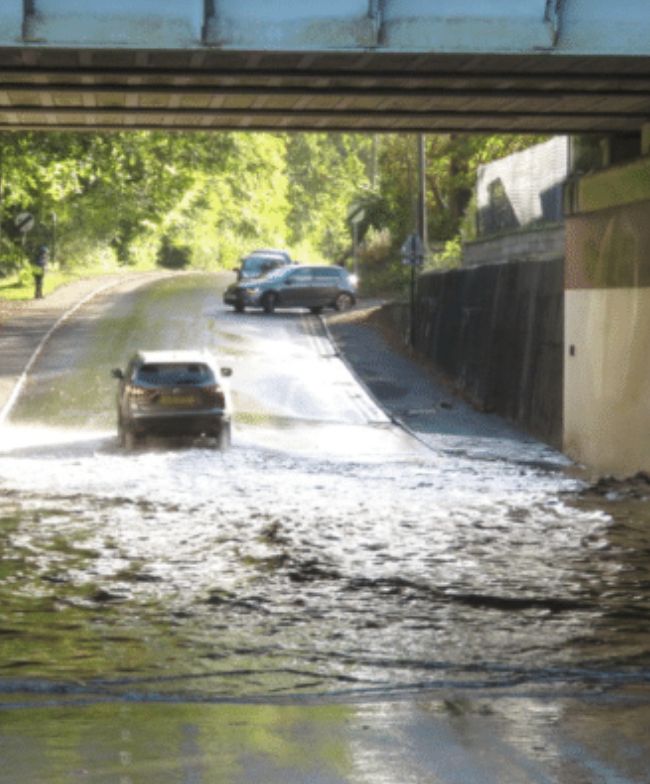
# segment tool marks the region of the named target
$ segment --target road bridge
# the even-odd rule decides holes
[[[571,455],[607,472],[650,471],[650,357],[644,344],[650,323],[650,99],[650,6],[643,0],[427,0],[92,0],[2,0],[0,7],[0,130],[104,129],[223,130],[335,130],[373,132],[531,132],[626,136],[641,157],[633,162],[574,180],[567,209],[566,357],[564,408],[565,447]]]
[[[2,0],[0,7],[0,128],[113,128],[316,130],[471,132],[625,133],[637,131],[650,114],[650,17],[645,0],[521,0],[314,0],[69,0]]]

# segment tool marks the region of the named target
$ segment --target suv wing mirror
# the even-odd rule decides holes
[[[115,368],[111,370],[111,376],[116,379],[123,380],[124,378],[124,374],[122,370],[118,368]]]

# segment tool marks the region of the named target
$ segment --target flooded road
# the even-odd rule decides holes
[[[512,700],[552,693],[602,695],[612,690],[644,695],[650,674],[650,485],[589,492],[567,471],[532,460],[525,442],[513,445],[514,459],[474,459],[466,454],[431,450],[391,423],[356,382],[313,316],[296,313],[238,314],[224,310],[213,276],[185,276],[130,290],[128,285],[95,298],[54,334],[32,372],[1,434],[0,463],[0,699],[6,707],[93,706],[96,714],[106,701],[148,702],[222,702],[307,705],[328,698],[345,714],[342,702],[401,699],[432,693],[503,694]],[[235,422],[232,448],[227,452],[154,443],[131,455],[117,448],[111,367],[122,366],[134,348],[207,347],[231,367]],[[343,772],[322,781],[366,781]],[[367,781],[400,781],[377,774]],[[405,781],[434,781],[414,774]]]

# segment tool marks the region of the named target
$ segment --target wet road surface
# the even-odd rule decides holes
[[[56,709],[88,706],[99,728],[109,720],[105,702],[119,701],[126,725],[149,703],[235,703],[249,731],[262,733],[260,714],[245,706],[266,704],[274,734],[295,705],[314,711],[307,724],[322,743],[321,721],[342,743],[348,732],[373,735],[376,750],[356,772],[342,761],[321,778],[274,778],[267,765],[264,781],[634,781],[650,759],[636,728],[649,714],[646,697],[650,671],[650,514],[644,486],[588,493],[555,456],[491,422],[482,434],[451,423],[426,431],[422,411],[410,408],[420,439],[395,426],[353,378],[315,317],[299,313],[239,314],[224,310],[214,276],[183,276],[144,287],[126,284],[93,299],[55,333],[36,363],[1,435],[0,696],[15,732],[0,733],[20,770],[16,739],[25,737],[26,705],[49,727]],[[117,449],[110,368],[123,365],[134,348],[208,347],[233,368],[232,391],[236,415],[232,450],[222,454],[206,448],[153,444],[131,455]],[[466,778],[450,761],[448,770],[430,749],[422,768],[396,779],[401,741],[382,725],[386,704],[410,727],[406,746],[431,733],[441,743],[449,721],[461,723],[479,753],[481,732],[498,735],[508,749],[488,777],[468,758]],[[619,711],[621,742],[608,752],[611,772],[590,770],[605,762],[583,747],[606,733],[609,710]],[[576,753],[558,752],[551,728],[574,715]],[[538,715],[537,725],[513,739],[517,711]],[[152,720],[163,733],[178,725],[167,715]],[[224,768],[216,781],[257,781],[255,777],[230,778]],[[204,707],[193,713],[198,727],[209,721]],[[380,759],[387,775],[369,774]],[[595,699],[599,707],[586,710],[583,699]],[[401,756],[414,764],[415,746]]]

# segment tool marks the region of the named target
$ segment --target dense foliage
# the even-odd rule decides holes
[[[458,264],[462,239],[472,239],[475,229],[473,217],[473,194],[478,166],[529,147],[547,137],[520,135],[500,135],[438,134],[425,136],[425,174],[427,243],[430,250],[426,267],[448,267]],[[377,187],[361,197],[366,209],[360,232],[365,239],[360,252],[362,268],[366,275],[371,274],[376,286],[391,291],[406,288],[410,270],[401,265],[400,248],[406,237],[417,230],[418,190],[419,179],[417,137],[412,135],[385,135],[377,138],[377,151],[379,178]]]
[[[401,286],[404,276],[398,249],[415,224],[415,196],[417,189],[416,141],[414,136],[398,135],[220,133],[167,134],[136,131],[112,134],[34,133],[0,133],[0,277],[25,268],[37,245],[50,244],[56,264],[68,269],[126,266],[234,267],[242,253],[259,246],[289,247],[300,260],[346,262],[353,252],[349,212],[362,206],[364,218],[358,226],[360,264],[367,278],[388,289]],[[531,137],[435,135],[427,136],[427,168],[428,234],[431,242],[457,242],[479,164],[532,144]],[[16,216],[26,211],[35,217],[34,228],[22,235],[15,226]]]

